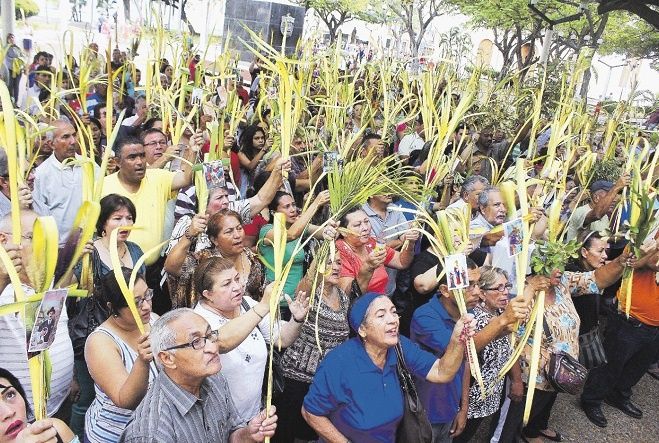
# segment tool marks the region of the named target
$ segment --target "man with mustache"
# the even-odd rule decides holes
[[[165,223],[168,209],[167,202],[176,195],[176,191],[192,183],[193,173],[191,166],[186,162],[182,162],[182,170],[175,172],[159,169],[148,168],[144,144],[137,138],[129,137],[120,141],[115,148],[116,160],[119,167],[119,171],[104,178],[102,195],[117,194],[129,198],[136,207],[136,212],[145,222],[144,229],[137,229],[131,232],[130,240],[138,244],[145,253],[155,247],[165,239]],[[148,286],[155,290],[154,311],[161,314],[169,309],[169,297],[160,292],[161,271],[164,264],[164,260],[157,251],[150,254],[145,263],[147,267],[146,276]],[[185,153],[185,158],[188,162],[193,163],[203,141],[202,135],[196,134],[191,138],[190,147]]]
[[[470,223],[470,229],[473,233],[471,236],[474,246],[489,254],[486,263],[504,270],[510,274],[513,286],[510,293],[513,298],[517,294],[515,257],[509,257],[509,241],[503,234],[503,230],[491,234],[492,229],[507,221],[507,210],[500,192],[496,186],[488,186],[483,189],[478,198],[479,213]],[[534,226],[531,234],[533,239],[537,238],[543,234],[545,217],[542,210],[537,208],[530,208],[528,213],[530,217],[529,224]],[[533,243],[529,248],[529,258],[533,248]],[[519,217],[527,214],[518,214]]]
[[[219,442],[237,441],[248,442],[259,442],[274,435],[277,419],[274,406],[267,415],[265,409],[247,423],[241,422],[231,397],[226,379],[220,372],[221,366],[218,341],[219,330],[212,331],[206,320],[189,308],[180,308],[163,315],[153,326],[150,335],[154,356],[160,372],[120,439],[122,443],[173,442],[181,443],[206,441]]]

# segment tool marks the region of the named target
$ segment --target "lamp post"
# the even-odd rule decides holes
[[[625,66],[628,64],[626,63],[614,65],[611,65],[599,59],[597,61],[602,64],[609,68],[608,71],[607,78],[605,84],[604,92],[601,98],[606,99],[608,91],[609,84],[611,76],[612,70],[616,68]]]

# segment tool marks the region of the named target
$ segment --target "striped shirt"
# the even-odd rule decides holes
[[[52,416],[57,412],[69,395],[71,383],[73,378],[73,350],[68,331],[68,316],[65,308],[63,309],[59,318],[55,338],[48,352],[51,360],[52,370],[50,384],[50,394],[47,400],[47,415]],[[26,334],[25,324],[18,314],[9,314],[0,317],[0,366],[13,374],[18,379],[25,390],[32,411],[34,409],[32,390],[27,359]],[[0,306],[15,302],[14,290],[10,283],[0,295]],[[35,291],[31,288],[23,285],[26,296],[34,295]]]
[[[126,443],[213,443],[228,442],[232,432],[247,425],[239,419],[226,380],[220,373],[206,378],[202,383],[199,398],[174,383],[165,372],[161,371],[145,397],[136,410],[133,419],[128,425],[119,441]]]
[[[97,384],[94,385],[96,397],[85,414],[85,423],[86,441],[93,443],[114,443],[120,438],[121,434],[132,417],[133,411],[116,406]],[[129,345],[113,332],[104,326],[100,326],[90,335],[102,333],[107,335],[114,341],[120,352],[126,371],[130,373],[138,357],[137,352],[131,349]],[[154,361],[150,365],[149,382],[151,383],[157,375],[157,371]]]

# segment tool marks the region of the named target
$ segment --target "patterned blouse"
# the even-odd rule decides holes
[[[555,298],[552,304],[545,303],[544,317],[553,336],[553,341],[549,340],[543,331],[540,355],[539,369],[536,380],[536,388],[547,391],[554,391],[550,383],[546,380],[544,370],[549,360],[551,352],[563,351],[578,359],[579,351],[578,337],[580,324],[580,319],[572,301],[572,297],[601,292],[594,279],[594,271],[582,273],[565,271],[562,276],[559,285],[555,287]],[[533,340],[531,335],[519,360],[521,365],[523,382],[528,382]],[[524,333],[525,324],[519,330],[520,337]]]
[[[512,353],[509,334],[505,334],[487,344],[478,355],[482,375],[487,394],[482,400],[480,388],[477,383],[472,385],[469,392],[469,401],[468,418],[477,418],[486,417],[495,413],[499,408],[504,385],[504,379],[499,380],[498,375],[500,370],[510,357]],[[477,331],[484,329],[496,316],[485,308],[484,303],[475,307],[473,311]],[[496,315],[500,315],[502,311],[499,310]]]
[[[172,303],[172,309],[183,307],[194,307],[198,298],[193,289],[193,279],[194,271],[200,261],[212,257],[221,257],[221,254],[214,248],[208,248],[197,252],[189,252],[186,257],[181,269],[181,273],[179,277],[168,275],[168,281]],[[261,299],[265,285],[265,275],[263,265],[256,255],[249,248],[245,248],[243,252],[244,255],[250,263],[250,272],[246,282],[244,295],[248,296],[257,301]]]
[[[328,306],[320,295],[321,291],[320,284],[316,292],[316,298],[320,297],[320,302],[312,305],[305,321],[301,328],[300,334],[293,344],[287,348],[283,354],[280,365],[285,376],[291,379],[307,383],[311,382],[319,364],[327,353],[349,338],[349,329],[347,315],[350,302],[348,295],[341,289],[337,287],[339,298],[339,309],[335,310]]]

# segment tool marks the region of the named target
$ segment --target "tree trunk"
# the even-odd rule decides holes
[[[125,19],[129,21],[130,21],[130,0],[123,0],[123,4]]]
[[[182,8],[181,11],[181,19],[187,26],[189,31],[192,35],[196,35],[197,33],[192,25],[189,21],[187,17],[186,10],[187,0],[181,0],[180,8]]]

